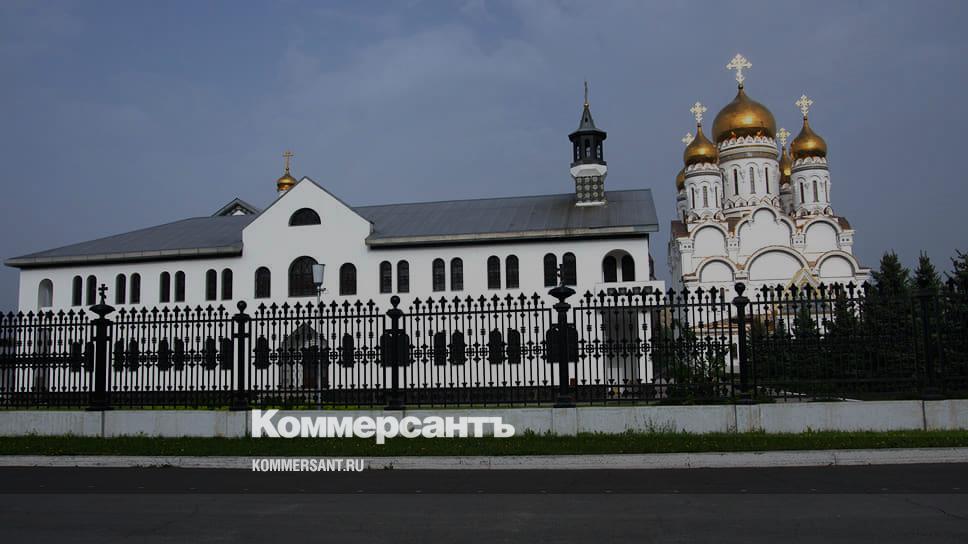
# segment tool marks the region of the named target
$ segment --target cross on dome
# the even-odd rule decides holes
[[[777,133],[777,137],[781,143],[782,146],[785,146],[788,138],[790,134],[785,128],[781,128]]]
[[[283,154],[283,156],[285,160],[285,171],[288,173],[290,170],[290,161],[293,156],[294,158],[294,154],[289,150],[286,150]]]
[[[795,103],[802,113],[805,119],[808,115],[810,107],[814,102],[805,95],[801,95],[801,96]]]
[[[687,132],[685,136],[681,139],[682,142],[688,146],[695,138],[691,133]]]
[[[740,54],[737,54],[726,66],[727,69],[736,71],[735,79],[741,87],[746,77],[742,73],[744,69],[752,68],[752,64],[744,57]]]
[[[707,108],[699,102],[697,101],[689,111],[693,114],[696,120],[697,125],[702,123],[703,113],[707,111]]]

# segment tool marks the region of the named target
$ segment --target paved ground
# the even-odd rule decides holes
[[[264,542],[489,542],[761,542],[968,542],[968,464],[750,469],[539,471],[372,471],[360,473],[256,473],[235,470],[10,468],[0,470],[0,542]]]

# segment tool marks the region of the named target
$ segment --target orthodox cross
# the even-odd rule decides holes
[[[732,70],[736,70],[735,80],[742,86],[745,79],[742,72],[745,69],[751,68],[752,66],[747,59],[740,54],[737,54],[726,66],[727,69]]]
[[[806,95],[802,95],[795,103],[802,113],[804,118],[807,118],[808,113],[811,105],[813,104],[813,100],[809,99]]]
[[[589,106],[588,93],[588,84],[587,80],[585,81],[584,82],[584,106]]]
[[[106,295],[107,289],[108,289],[106,285],[102,283],[98,288],[98,291],[100,299],[100,304],[106,304]]]
[[[682,142],[688,146],[695,139],[693,135],[691,133],[687,132],[687,133],[681,140]]]
[[[781,145],[785,147],[787,140],[790,134],[785,128],[781,128],[777,133],[777,138],[781,141]]]
[[[283,153],[283,156],[285,160],[285,171],[288,173],[290,170],[290,161],[293,156],[294,158],[294,154],[290,151],[288,150]]]
[[[690,111],[694,116],[698,125],[702,123],[703,113],[707,111],[707,108],[699,102],[697,101],[690,110]]]

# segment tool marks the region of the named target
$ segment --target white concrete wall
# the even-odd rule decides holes
[[[515,427],[517,433],[532,432],[540,434],[573,435],[577,433],[682,432],[699,434],[740,432],[797,433],[808,431],[968,430],[968,399],[933,401],[895,401],[767,404],[745,405],[584,407],[564,409],[546,407],[471,409],[415,409],[398,412],[380,410],[296,411],[280,411],[276,417],[322,415],[340,417],[393,415],[399,417],[453,416],[500,417]],[[119,436],[141,435],[174,437],[179,436],[239,437],[250,435],[250,412],[171,410],[120,410],[101,412],[69,411],[18,411],[0,412],[0,436],[42,435]]]

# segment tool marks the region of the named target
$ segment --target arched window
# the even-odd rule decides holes
[[[379,293],[388,293],[392,292],[392,264],[388,261],[382,261],[379,266]]]
[[[72,284],[72,306],[80,306],[83,301],[83,280],[81,276],[74,276]]]
[[[721,207],[721,204],[719,187],[717,186],[715,189],[716,206],[717,208]]]
[[[544,287],[554,287],[557,283],[557,276],[558,272],[557,257],[551,253],[547,253],[543,259],[543,265]]]
[[[289,226],[319,225],[321,222],[319,215],[313,210],[309,208],[302,208],[292,214],[289,221]]]
[[[221,277],[221,300],[231,300],[233,297],[233,274],[231,269],[226,268],[222,270]]]
[[[461,258],[453,258],[450,263],[451,290],[455,291],[459,291],[463,290],[463,263]]]
[[[750,192],[755,194],[756,193],[755,186],[755,170],[753,166],[750,166],[749,172],[750,176]]]
[[[339,291],[340,295],[357,295],[356,268],[352,263],[344,263],[340,268]]]
[[[127,285],[126,276],[123,274],[119,274],[116,276],[115,291],[115,304],[125,304],[126,298],[126,293]]]
[[[514,289],[519,288],[519,261],[516,255],[509,255],[505,261],[505,275],[506,287],[509,289]]]
[[[803,183],[801,181],[800,186],[800,202],[803,203],[805,202],[805,188]]]
[[[175,275],[175,287],[174,302],[185,302],[186,284],[186,279],[184,271],[178,271]]]
[[[443,291],[446,289],[445,282],[446,281],[445,274],[445,264],[443,259],[437,258],[432,263],[432,288],[434,292]]]
[[[271,298],[271,271],[266,267],[259,267],[255,273],[255,292],[254,294],[255,298]]]
[[[563,284],[573,286],[577,285],[577,271],[576,258],[574,254],[570,252],[566,252],[563,256],[562,260],[563,270],[562,272],[563,276]]]
[[[501,272],[500,259],[496,256],[490,256],[487,260],[487,285],[488,289],[501,289]]]
[[[813,180],[813,201],[815,202],[819,202],[819,199],[818,184],[817,180]]]
[[[696,206],[696,201],[695,188],[691,186],[690,190],[691,204],[691,208],[695,208]]]
[[[766,193],[769,194],[771,193],[769,178],[769,167],[767,166],[768,167],[764,167],[764,178],[766,186]]]
[[[734,196],[739,194],[738,183],[738,169],[734,168],[733,170],[734,192]]]
[[[316,287],[313,281],[313,274],[312,269],[313,265],[317,264],[316,260],[307,256],[296,258],[289,267],[288,280],[288,293],[290,297],[312,296],[316,294]]]
[[[205,300],[209,301],[213,301],[217,299],[217,273],[214,269],[210,269],[206,272],[205,295]]]
[[[159,281],[159,301],[162,303],[169,303],[171,300],[171,276],[169,272],[165,271],[160,274]]]
[[[397,262],[397,293],[409,293],[409,265],[408,261],[402,260]]]
[[[89,275],[86,279],[86,291],[85,296],[87,306],[93,305],[97,303],[97,278],[93,275]]]
[[[825,199],[825,201],[829,203],[829,181],[825,181],[823,185],[824,189]]]
[[[709,207],[708,194],[708,187],[703,185],[702,189],[703,207]]]
[[[633,258],[629,255],[624,255],[621,260],[622,278],[623,282],[635,281],[635,263]]]
[[[131,275],[130,283],[130,287],[129,302],[132,304],[140,304],[141,278],[139,273],[135,273]]]
[[[607,255],[603,261],[603,281],[606,283],[613,283],[618,281],[617,262],[615,256]]]
[[[38,292],[38,308],[50,308],[53,304],[53,282],[49,279],[44,279],[39,283]]]

